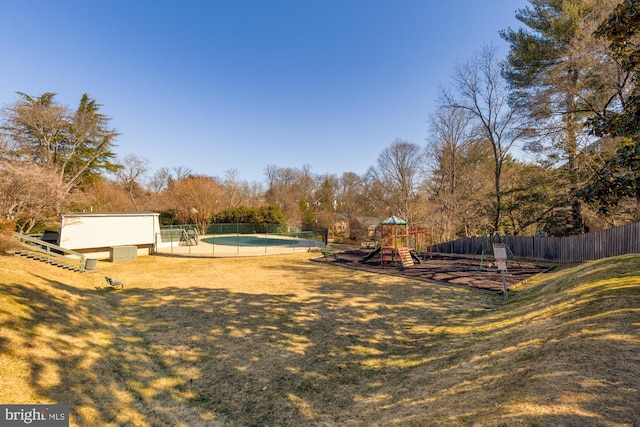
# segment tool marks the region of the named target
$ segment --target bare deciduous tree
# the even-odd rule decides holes
[[[58,220],[56,216],[64,205],[67,196],[66,187],[55,172],[35,165],[13,165],[3,161],[0,165],[0,214],[6,219],[15,220],[21,233],[27,233],[36,225],[40,223],[46,225],[54,218]]]
[[[131,197],[119,184],[105,179],[101,179],[91,183],[83,187],[83,192],[85,196],[85,209],[97,212],[127,212],[134,211],[135,207],[132,203]]]
[[[353,172],[345,172],[339,177],[336,192],[336,210],[344,213],[351,218],[355,216],[367,213],[365,209],[363,209],[364,199],[364,187],[362,177]]]
[[[176,181],[178,181],[187,178],[192,175],[193,175],[193,171],[189,168],[185,166],[177,166],[172,168],[173,173],[172,175],[172,179]]]
[[[425,185],[429,199],[429,222],[441,231],[441,240],[453,240],[459,235],[467,236],[471,231],[469,227],[470,220],[468,216],[469,206],[474,199],[472,196],[478,189],[480,175],[474,162],[482,148],[478,142],[473,137],[470,114],[464,109],[442,107],[430,119],[430,134],[426,149],[427,164],[429,164],[429,179]],[[464,223],[466,227],[458,227]]]
[[[148,189],[154,193],[160,193],[168,188],[171,182],[180,180],[188,177],[194,173],[188,168],[184,166],[178,166],[172,168],[162,167],[154,172],[148,182]]]
[[[515,142],[521,137],[521,131],[517,124],[518,100],[513,97],[506,82],[501,75],[501,68],[496,57],[496,48],[492,46],[486,46],[470,60],[456,67],[452,85],[453,93],[442,91],[442,106],[447,108],[463,110],[468,114],[473,122],[474,130],[473,139],[488,141],[492,148],[494,164],[494,199],[493,226],[495,231],[499,230],[502,210],[501,176],[503,164]]]
[[[153,174],[149,179],[148,183],[148,187],[150,191],[157,194],[161,192],[167,188],[171,179],[171,172],[169,168],[165,167],[161,167],[160,169],[156,170]]]
[[[239,207],[259,207],[262,202],[262,197],[263,189],[261,184],[256,182],[250,183],[244,180],[239,179],[239,173],[237,169],[233,168],[226,171],[224,179],[222,183],[224,191],[223,209]]]
[[[310,165],[305,165],[302,169],[292,168],[281,168],[270,164],[265,170],[265,175],[267,179],[267,189],[265,193],[266,204],[279,206],[291,222],[302,221],[301,200],[305,206],[313,199],[313,193],[315,186],[315,179],[310,170]]]
[[[390,147],[385,148],[379,156],[375,167],[371,167],[365,176],[367,187],[367,196],[375,206],[375,210],[380,214],[398,215],[411,222],[415,222],[414,214],[418,188],[423,170],[424,152],[418,145],[400,140],[395,140]]]
[[[148,170],[148,160],[143,157],[132,154],[130,154],[121,159],[122,168],[115,172],[116,181],[128,195],[135,210],[139,209],[138,208],[137,196],[142,192],[142,181]]]
[[[171,183],[166,192],[170,208],[175,212],[176,219],[181,223],[186,224],[196,224],[202,234],[206,231],[206,225],[214,214],[220,211],[222,206],[223,189],[221,184],[214,178],[206,176],[190,176]]]

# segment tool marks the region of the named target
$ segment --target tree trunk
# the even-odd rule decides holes
[[[578,185],[577,163],[576,162],[578,149],[577,144],[577,140],[578,126],[576,118],[576,106],[574,94],[575,94],[578,80],[578,73],[574,68],[568,70],[567,81],[566,106],[565,131],[566,133],[565,150],[567,157],[567,162],[569,182],[569,197],[571,208],[571,218],[572,234],[579,234],[584,232],[584,223],[581,210],[581,202],[576,196]]]

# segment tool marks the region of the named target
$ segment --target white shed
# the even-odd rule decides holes
[[[61,224],[59,240],[59,246],[86,254],[92,258],[117,260],[124,259],[134,259],[139,255],[147,255],[154,252],[156,235],[160,232],[159,219],[159,213],[147,212],[103,213],[81,213],[73,212],[61,214]]]

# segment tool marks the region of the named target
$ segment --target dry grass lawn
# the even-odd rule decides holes
[[[358,271],[309,261],[310,254],[231,259],[143,257],[134,262],[98,263],[99,274],[78,274],[17,257],[0,256],[0,403],[69,403],[72,426],[308,426],[468,425],[489,426],[632,426],[640,424],[640,253],[550,271],[511,292],[508,305],[501,297],[469,290]],[[107,275],[126,283],[123,291],[98,291]]]

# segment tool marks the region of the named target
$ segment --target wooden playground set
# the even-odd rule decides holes
[[[382,266],[395,266],[399,265],[406,267],[419,263],[431,256],[432,238],[431,228],[427,227],[410,227],[408,221],[402,219],[395,216],[392,216],[381,222],[376,230],[375,241],[375,248],[363,257],[363,261],[368,261],[379,255],[380,257]]]
[[[428,227],[411,227],[408,222],[394,215],[381,222],[376,231],[374,249],[357,249],[338,252],[329,247],[323,250],[323,259],[345,267],[405,277],[418,280],[436,282],[457,286],[467,287],[501,294],[505,286],[510,288],[550,269],[549,265],[541,265],[513,258],[506,260],[508,272],[504,275],[482,254],[480,258],[433,254],[432,249],[432,230]]]

